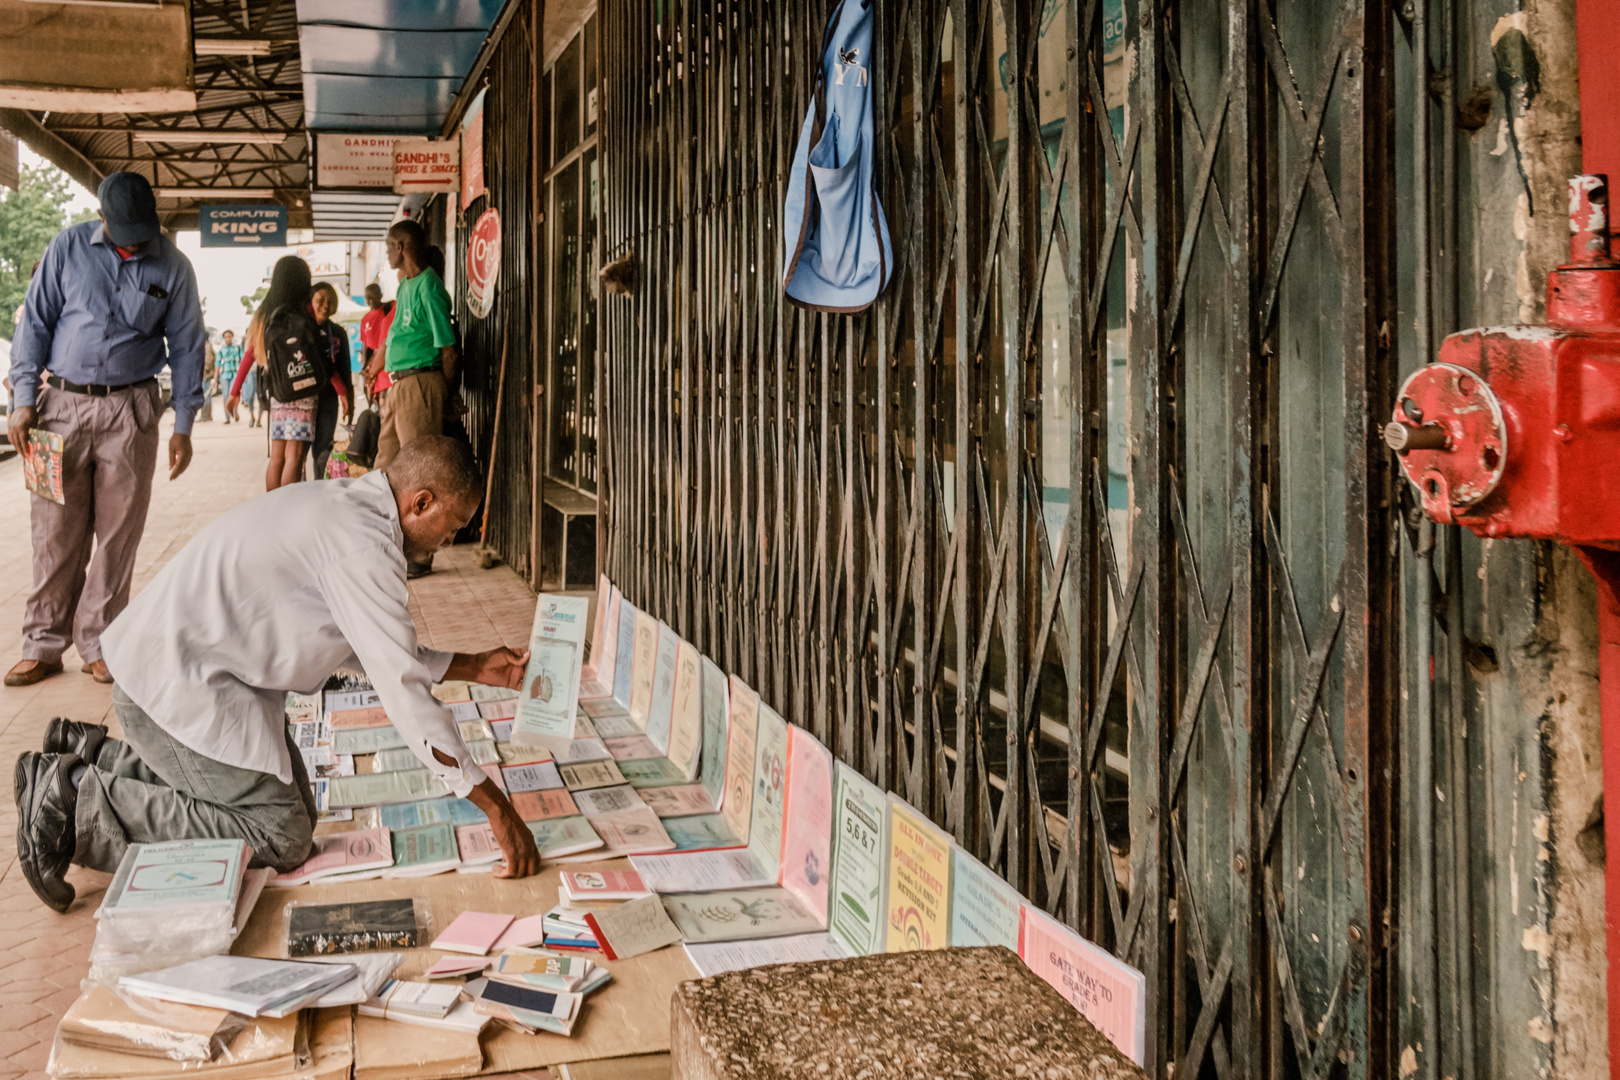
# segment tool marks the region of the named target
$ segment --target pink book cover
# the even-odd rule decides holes
[[[779,883],[803,903],[825,926],[828,916],[828,886],[833,805],[831,780],[832,759],[828,750],[809,731],[790,725],[786,794],[784,806],[784,829]]]
[[[580,899],[591,897],[599,899],[634,899],[650,891],[646,887],[639,873],[632,871],[594,871],[566,872],[561,876],[571,896]]]
[[[1142,973],[1043,913],[1024,905],[1020,911],[1019,954],[1027,966],[1065,997],[1124,1054],[1141,1066],[1145,1058],[1145,979]]]
[[[615,760],[645,760],[665,757],[647,735],[637,735],[609,738],[602,740]]]
[[[504,699],[497,701],[483,702],[478,705],[479,716],[486,720],[492,720],[510,719],[516,716],[519,699]]]
[[[503,854],[488,822],[469,825],[457,826],[455,830],[459,854],[463,865],[479,865],[493,862],[502,858]]]
[[[389,867],[393,861],[390,829],[380,828],[317,837],[310,856],[299,867],[274,879],[273,883],[279,886],[302,884],[312,879],[341,873]]]
[[[475,955],[485,955],[514,922],[514,917],[508,914],[497,914],[474,912],[462,912],[431,944],[431,948]]]
[[[443,957],[424,973],[423,977],[430,980],[455,977],[482,971],[489,962],[482,958]]]
[[[496,952],[514,948],[538,946],[543,943],[545,936],[543,924],[545,918],[544,913],[517,919],[504,931],[493,947]]]
[[[567,817],[579,815],[579,810],[571,795],[566,789],[559,788],[515,793],[509,796],[514,808],[525,822],[545,820],[556,817]]]
[[[335,711],[330,714],[329,723],[333,730],[357,729],[388,726],[390,721],[384,709],[379,706]]]

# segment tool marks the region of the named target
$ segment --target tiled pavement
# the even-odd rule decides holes
[[[16,821],[14,801],[0,798],[0,1080],[42,1076],[57,1021],[79,992],[94,931],[94,916],[107,876],[76,868],[69,876],[80,897],[66,915],[57,915],[37,900],[16,866],[14,840]],[[197,531],[220,512],[262,492],[265,447],[263,430],[217,423],[197,424],[194,440],[196,457],[187,473],[172,483],[161,469],[134,577],[137,591]],[[533,595],[515,573],[503,567],[481,571],[471,547],[440,553],[437,573],[414,583],[412,609],[425,641],[438,647],[476,650],[504,643],[522,646],[532,624]],[[55,715],[114,724],[109,690],[78,671],[80,660],[70,651],[66,672],[28,689],[0,688],[0,762],[9,767],[23,751],[39,749],[46,721]],[[22,613],[32,579],[27,497],[16,458],[0,463],[0,670],[8,669],[20,656]]]

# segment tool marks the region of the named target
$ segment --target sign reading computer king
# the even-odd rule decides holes
[[[254,204],[238,205],[204,204],[199,207],[199,226],[202,247],[281,247],[286,245],[287,207],[276,204]]]

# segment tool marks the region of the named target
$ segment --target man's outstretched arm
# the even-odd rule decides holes
[[[540,859],[533,834],[518,814],[507,796],[493,780],[486,779],[469,793],[468,798],[484,812],[505,858],[505,866],[495,868],[494,876],[516,878],[530,876],[540,870]],[[462,681],[515,688],[521,685],[529,653],[503,647],[478,654],[457,653],[445,672],[444,681]]]

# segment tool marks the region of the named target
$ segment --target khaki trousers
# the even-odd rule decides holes
[[[115,685],[112,699],[125,739],[107,738],[80,784],[75,808],[76,836],[75,863],[110,873],[115,871],[128,845],[186,839],[243,839],[254,848],[254,865],[267,865],[285,873],[305,861],[311,847],[316,810],[302,755],[287,736],[293,781],[285,784],[272,775],[232,766],[205,757],[174,739]]]
[[[23,658],[58,663],[69,644],[75,645],[85,664],[102,658],[100,636],[108,624],[128,605],[135,557],[148,512],[159,440],[160,390],[154,382],[96,398],[43,386],[37,403],[38,427],[64,436],[62,479],[65,504],[30,495],[34,585],[26,605],[22,651]]]
[[[433,369],[400,378],[401,373],[395,373],[393,383],[382,401],[376,468],[385,468],[404,446],[421,436],[442,434],[449,386],[442,370]]]

